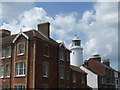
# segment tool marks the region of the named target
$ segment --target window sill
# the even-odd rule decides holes
[[[10,78],[10,76],[6,76],[6,78]]]
[[[21,56],[25,54],[23,53],[19,53],[21,54],[17,54],[17,56]]]
[[[84,84],[86,82],[81,82]]]
[[[11,58],[11,56],[7,56],[6,58],[9,59],[7,58]]]
[[[25,77],[25,75],[17,75],[14,77]]]
[[[0,78],[4,78],[2,75]]]
[[[3,58],[0,58],[1,59],[5,59],[5,57],[1,57]]]
[[[76,81],[73,81],[73,83],[76,83]]]
[[[43,78],[48,78],[48,76],[43,76]]]
[[[64,59],[59,59],[62,61],[64,61]]]
[[[48,58],[50,57],[47,55],[43,55]]]
[[[64,78],[62,77],[59,78],[62,80],[64,80]]]

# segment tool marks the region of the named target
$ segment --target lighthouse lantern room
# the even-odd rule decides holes
[[[81,46],[81,40],[75,35],[74,39],[72,40],[72,44],[70,48],[70,49],[72,52],[70,54],[70,64],[75,66],[79,66],[78,67],[83,64],[83,48]]]

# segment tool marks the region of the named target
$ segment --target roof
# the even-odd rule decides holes
[[[11,44],[13,40],[16,36],[17,35],[11,35],[13,36],[9,36],[1,38],[0,39],[0,47],[2,45],[6,45]]]
[[[86,74],[86,72],[85,72],[78,67],[71,65],[70,64],[70,68],[75,71]]]
[[[99,65],[112,71],[116,71],[116,70],[100,62],[93,60],[95,62]],[[99,75],[103,75],[102,76],[105,74],[98,72],[97,70],[89,69],[91,68],[87,66],[86,68],[87,68],[93,72]],[[88,61],[90,61],[89,59]],[[92,60],[91,59],[91,61],[92,61]]]
[[[98,62],[94,60],[96,62],[100,65],[104,67],[105,68],[115,71],[117,71],[115,69],[111,68],[111,67],[104,64],[100,62]]]
[[[41,32],[38,31],[33,29],[34,30],[30,30],[22,33],[26,34],[29,38],[29,39],[34,38],[36,38],[46,41],[55,45],[58,45],[58,43],[54,40],[52,38],[48,38],[44,36]],[[7,37],[0,38],[0,41],[2,41],[2,43],[0,43],[0,45],[4,45],[12,43],[12,42],[14,39],[18,34],[14,34],[16,35],[7,36]]]
[[[72,51],[70,50],[65,46],[64,42],[59,42],[61,43],[58,43],[60,48],[61,47],[63,46],[65,49],[66,50],[70,52]]]
[[[87,66],[85,64],[81,65],[84,67],[95,74],[103,76],[101,75],[103,74],[99,74],[101,73],[95,71],[91,69]]]

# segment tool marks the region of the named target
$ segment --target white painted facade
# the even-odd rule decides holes
[[[74,66],[78,66],[78,67],[83,64],[83,48],[81,46],[81,42],[77,37],[76,35],[72,41],[72,44],[70,48],[70,49],[72,52],[70,54],[70,64]]]
[[[115,88],[119,88],[119,90],[120,90],[120,85],[118,73],[117,71],[114,71],[115,83]]]
[[[92,88],[94,89],[92,90],[98,90],[98,75],[94,73],[85,67],[84,66],[80,66],[80,70],[81,69],[87,73],[87,85]]]

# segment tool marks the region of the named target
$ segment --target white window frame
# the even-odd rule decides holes
[[[48,78],[49,74],[48,75],[49,71],[49,64],[47,63],[43,63],[43,77],[44,77]],[[45,73],[44,74],[44,72],[45,72]]]
[[[16,64],[16,69],[15,76],[18,77],[25,76],[26,70],[26,63],[24,62],[19,62],[17,63]],[[22,65],[22,68],[20,68],[20,63],[24,63]],[[24,73],[20,74],[20,70],[24,71],[22,72]],[[18,65],[18,66],[17,67],[17,65]]]
[[[6,77],[10,77],[10,64],[6,64]],[[7,66],[8,66],[8,67],[7,68]],[[9,74],[8,75],[8,73],[9,73]]]
[[[11,47],[12,46],[9,46],[6,51],[6,58],[10,58],[11,56],[11,50],[12,52]],[[10,49],[10,52],[9,51],[8,49]],[[8,54],[10,53],[10,55]]]
[[[0,78],[4,78],[4,65],[1,65],[0,67],[0,71],[1,75]],[[2,68],[2,69],[1,70],[1,68]],[[1,73],[1,72],[2,72],[3,73]]]

